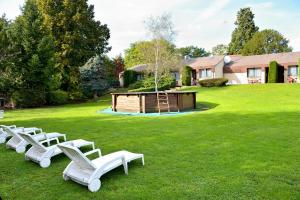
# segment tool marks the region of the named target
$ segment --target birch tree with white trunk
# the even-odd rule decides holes
[[[164,15],[154,17],[154,16],[149,17],[145,22],[146,28],[153,42],[153,49],[150,51],[155,51],[152,53],[148,52],[148,55],[154,55],[153,66],[153,70],[155,79],[155,91],[158,92],[159,88],[159,83],[161,76],[166,69],[166,67],[174,67],[176,62],[178,61],[176,58],[175,52],[168,52],[168,51],[163,44],[164,40],[172,43],[176,34],[174,30],[174,26],[170,14],[162,14]],[[150,57],[148,61],[152,60]]]

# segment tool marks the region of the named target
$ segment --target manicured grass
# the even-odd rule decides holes
[[[25,156],[6,149],[4,145],[0,145],[0,196],[4,199],[300,199],[300,85],[273,85],[252,85],[205,89],[201,88],[188,88],[198,91],[198,106],[210,106],[209,110],[192,114],[167,117],[138,117],[97,114],[96,111],[107,107],[111,104],[109,96],[97,102],[51,108],[20,110],[7,112],[5,118],[0,123],[5,124],[16,124],[20,126],[34,126],[41,127],[46,131],[56,131],[68,134],[68,139],[81,138],[94,141],[104,154],[124,149],[134,152],[144,153],[146,164],[143,168],[139,162],[134,162],[129,165],[129,176],[124,175],[121,167],[101,177],[102,187],[98,193],[91,193],[84,187],[70,181],[66,182],[62,179],[62,172],[70,161],[65,156],[59,156],[53,159],[51,167],[47,169],[41,169],[37,164],[23,160]]]

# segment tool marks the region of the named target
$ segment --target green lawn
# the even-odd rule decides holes
[[[198,91],[198,106],[208,106],[212,109],[191,114],[167,117],[139,117],[96,114],[97,110],[107,108],[110,104],[110,97],[96,102],[51,108],[19,110],[7,112],[5,118],[0,123],[5,124],[15,124],[21,126],[35,126],[40,127],[49,132],[54,131],[68,134],[68,139],[81,138],[94,141],[104,154],[124,149],[134,152],[144,153],[146,162],[144,167],[138,162],[134,162],[129,165],[129,176],[124,175],[121,167],[101,177],[102,187],[97,193],[91,193],[84,187],[71,181],[65,182],[62,178],[62,172],[70,161],[67,157],[59,156],[53,159],[51,167],[47,169],[42,169],[36,164],[24,160],[24,155],[17,154],[11,150],[7,150],[4,145],[0,145],[0,196],[4,199],[273,199],[300,199],[300,85],[252,85],[205,89],[201,88],[190,88]]]

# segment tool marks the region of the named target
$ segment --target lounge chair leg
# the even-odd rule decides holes
[[[128,164],[125,160],[125,158],[122,159],[124,170],[126,175],[128,175]]]
[[[88,187],[89,191],[94,192],[98,191],[100,189],[101,185],[101,181],[98,179],[93,179],[88,185]]]
[[[67,181],[71,179],[65,174],[63,174],[63,178],[66,182]]]
[[[142,158],[142,164],[144,167],[145,164],[144,159],[144,155]]]

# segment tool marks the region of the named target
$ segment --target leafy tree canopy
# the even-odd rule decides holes
[[[79,67],[83,65],[89,58],[96,55],[100,55],[109,51],[111,47],[108,47],[108,40],[110,37],[110,32],[106,25],[102,25],[99,21],[95,21],[94,16],[94,7],[88,4],[87,0],[45,0],[41,1],[38,1],[41,12],[44,18],[44,24],[49,30],[55,41],[56,53],[58,60],[58,67],[61,72],[62,78],[62,89],[71,92],[76,92],[79,90],[78,86],[80,82],[79,77]]]
[[[241,52],[244,55],[254,55],[269,54],[274,53],[291,52],[293,48],[289,47],[289,40],[287,39],[281,34],[278,31],[270,29],[268,29],[256,33],[250,41],[248,41]]]
[[[88,97],[92,97],[92,96],[96,97],[106,90],[111,86],[111,82],[114,80],[115,74],[115,65],[113,60],[111,60],[106,56],[97,56],[90,58],[86,63],[86,64],[81,67],[80,68],[81,81],[82,83],[84,94]]]
[[[212,55],[216,56],[217,55],[224,55],[228,53],[228,46],[223,44],[220,44],[212,48]]]
[[[208,53],[204,48],[202,48],[195,46],[186,46],[188,47],[183,47],[178,49],[179,54],[184,58],[186,56],[191,57],[189,58],[205,57],[210,55],[209,51]]]
[[[125,50],[125,67],[128,68],[132,67],[137,65],[144,64],[154,63],[155,55],[154,57],[155,52],[154,48],[155,42],[153,41],[140,41],[131,44],[129,49]],[[163,50],[161,53],[161,56],[166,56],[167,53],[171,54],[175,54],[176,50],[175,45],[165,40],[161,40],[160,39],[159,44]]]
[[[258,30],[259,28],[255,25],[254,18],[255,16],[249,7],[248,8],[244,8],[240,9],[237,15],[237,19],[235,23],[236,27],[232,34],[231,43],[230,41],[229,48],[229,54],[240,54],[244,46],[253,36]]]

